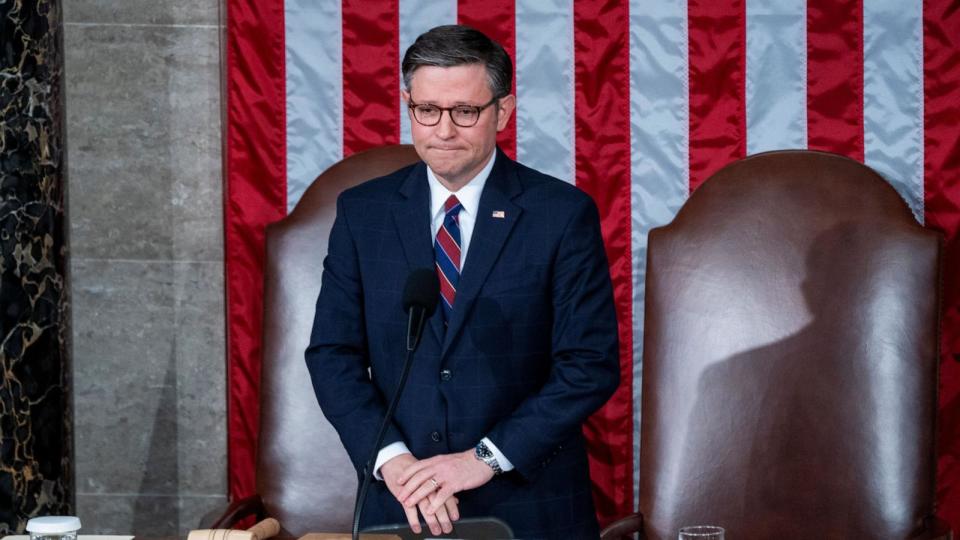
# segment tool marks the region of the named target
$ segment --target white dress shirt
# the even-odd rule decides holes
[[[433,171],[428,166],[426,174],[431,195],[430,199],[431,221],[431,245],[445,218],[444,204],[450,195],[455,195],[462,206],[458,218],[461,240],[461,259],[460,263],[461,273],[466,264],[469,246],[477,216],[481,194],[497,157],[495,151],[479,173],[456,192],[449,191],[437,178]],[[374,468],[374,476],[381,481],[380,467],[392,458],[410,452],[404,441],[398,441],[384,447],[379,451]],[[512,464],[488,438],[484,436],[482,440],[494,455],[503,472],[514,469]]]

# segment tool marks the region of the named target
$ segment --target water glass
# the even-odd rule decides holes
[[[680,529],[679,536],[679,540],[724,540],[724,530],[722,527],[714,526],[688,526]]]
[[[26,530],[30,536],[30,540],[77,540],[77,533],[81,526],[79,518],[72,516],[43,516],[29,519],[26,526]]]

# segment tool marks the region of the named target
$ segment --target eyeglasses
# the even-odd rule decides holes
[[[429,127],[435,126],[440,122],[443,112],[447,111],[452,121],[456,126],[466,128],[472,127],[477,124],[482,111],[498,101],[500,97],[495,97],[485,104],[480,106],[468,105],[458,105],[451,107],[440,107],[436,105],[428,104],[419,104],[412,101],[408,101],[408,108],[413,111],[413,116],[419,124]]]

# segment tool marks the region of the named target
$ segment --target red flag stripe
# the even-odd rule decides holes
[[[458,23],[470,26],[483,32],[503,46],[512,59],[516,60],[515,4],[514,0],[458,0]],[[516,114],[511,117],[507,127],[498,136],[498,143],[501,149],[512,159],[516,159]],[[514,65],[514,72],[511,93],[516,95],[516,70]]]
[[[957,120],[960,116],[960,1],[926,0],[923,5],[925,98],[924,109],[925,223],[945,234],[942,274],[944,278],[942,291],[941,379],[939,431],[938,490],[938,515],[950,522],[955,529],[960,526],[960,361],[960,273],[960,132],[957,128]]]
[[[807,12],[807,64],[808,148],[839,153],[860,161],[864,161],[863,72],[863,0],[809,0]]]
[[[691,0],[688,4],[689,117],[689,138],[690,188],[691,192],[712,174],[727,164],[746,155],[745,61],[746,57],[745,0]]]
[[[614,0],[581,0],[574,3],[574,33],[576,153],[576,185],[593,197],[598,206],[613,285],[619,327],[621,384],[611,400],[589,420],[585,428],[590,456],[590,468],[598,517],[602,525],[630,512],[633,506],[632,457],[633,429],[632,411],[633,391],[633,350],[630,165],[629,12],[627,3]]]
[[[265,225],[286,215],[286,154],[284,0],[264,0],[257,2],[228,2],[227,117],[225,207],[225,258],[228,377],[227,415],[228,427],[228,491],[233,500],[255,493],[254,469],[259,421],[258,399],[259,389]]]
[[[344,0],[342,4],[343,66],[343,146],[345,157],[370,148],[390,144],[398,144],[400,140],[399,45],[399,16],[397,0],[387,0],[376,2],[357,0]]]

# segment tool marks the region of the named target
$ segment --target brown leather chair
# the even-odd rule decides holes
[[[948,527],[934,518],[935,440],[938,364],[939,235],[920,226],[894,189],[868,167],[840,156],[810,151],[782,151],[751,156],[719,171],[693,194],[670,225],[650,231],[647,265],[640,448],[639,513],[611,525],[602,535],[609,540],[637,531],[647,539],[676,539],[680,526],[710,524],[725,527],[728,539],[869,539],[952,538]]]
[[[336,432],[323,416],[314,395],[304,357],[312,325],[316,300],[320,289],[323,258],[336,210],[336,198],[344,190],[372,178],[386,174],[418,160],[412,145],[377,148],[348,157],[320,174],[287,217],[267,227],[259,443],[256,475],[257,495],[233,503],[216,519],[205,522],[205,527],[226,528],[249,516],[277,518],[283,527],[281,535],[298,537],[308,532],[341,532],[350,530],[357,483],[355,471],[344,450]]]

